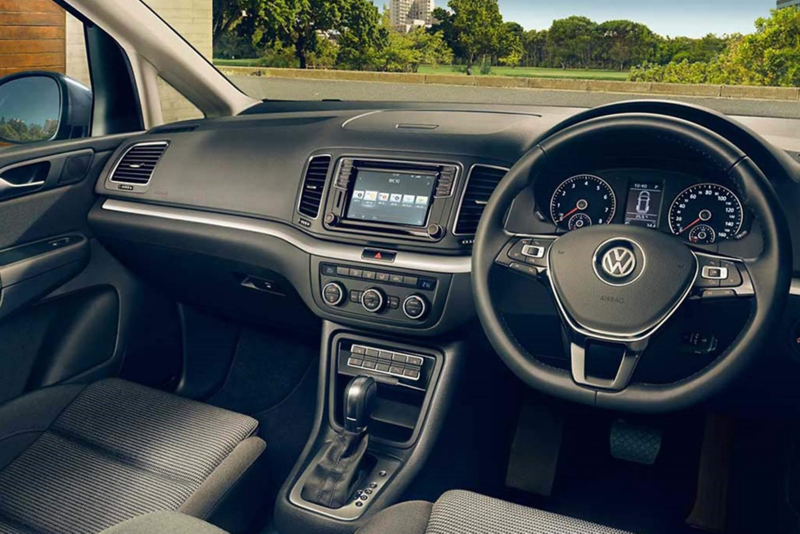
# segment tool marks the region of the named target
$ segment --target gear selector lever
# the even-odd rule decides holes
[[[367,449],[369,438],[367,428],[377,388],[375,380],[367,376],[358,376],[349,382],[345,390],[344,401],[344,427],[328,445],[324,454],[313,469],[302,490],[302,498],[309,502],[334,509],[340,508],[346,504],[362,476],[360,467]]]
[[[360,433],[366,431],[372,408],[377,387],[373,378],[366,376],[358,376],[349,383],[345,391],[344,406],[344,427],[346,431],[351,432]]]

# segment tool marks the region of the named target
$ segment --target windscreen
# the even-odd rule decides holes
[[[291,0],[265,4],[261,11],[247,10],[252,2],[224,1],[212,14],[213,63],[242,90],[255,98],[279,100],[318,100],[450,102],[588,107],[620,100],[645,97],[674,99],[711,107],[728,114],[800,118],[796,89],[800,82],[800,0],[673,0],[669,2],[570,0],[559,2],[532,0]]]

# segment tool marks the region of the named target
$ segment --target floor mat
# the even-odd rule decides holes
[[[271,332],[242,329],[231,368],[223,386],[208,402],[214,405],[250,415],[265,411],[281,403],[297,387],[312,362],[318,358],[319,348],[318,343],[306,344],[291,338],[286,338]]]
[[[614,416],[595,410],[572,405],[567,425],[552,497],[513,495],[515,501],[528,505],[641,534],[676,534],[693,531],[685,525],[685,520],[693,507],[702,433],[702,418],[682,415],[657,418],[664,431],[662,449],[654,465],[645,465],[616,459],[611,456],[609,448],[609,430]]]
[[[208,402],[214,405],[249,415],[260,421],[259,434],[267,443],[266,452],[274,487],[279,487],[292,468],[304,446],[312,427],[316,404],[319,347],[316,341],[307,343],[271,332],[243,329],[228,376],[223,386]]]

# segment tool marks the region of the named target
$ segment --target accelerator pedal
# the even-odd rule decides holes
[[[651,466],[656,460],[661,448],[662,432],[660,428],[636,424],[623,419],[619,419],[612,424],[610,436],[610,447],[612,456],[617,459]]]

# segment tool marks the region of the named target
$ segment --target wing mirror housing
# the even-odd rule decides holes
[[[15,144],[24,144],[55,140],[80,138],[89,136],[92,112],[92,91],[79,82],[59,73],[41,71],[33,71],[14,74],[0,79],[0,142]]]

